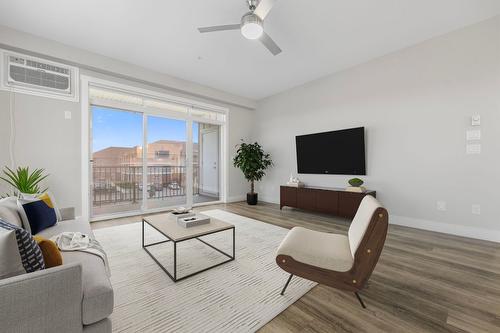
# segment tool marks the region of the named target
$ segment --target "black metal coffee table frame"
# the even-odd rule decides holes
[[[177,282],[190,277],[221,265],[231,261],[235,260],[235,227],[233,226],[199,235],[176,241],[170,238],[164,233],[149,223],[144,219],[142,219],[142,247],[149,255],[160,267],[174,282]],[[187,241],[192,239],[196,239],[208,246],[219,252],[229,258],[229,259],[211,266],[179,278],[177,278],[177,243]],[[168,271],[166,267],[162,265],[159,261],[147,248],[156,245],[162,244],[167,242],[173,242],[174,246],[174,270],[173,275]],[[233,242],[232,251],[232,256],[205,241],[199,238],[201,237],[220,232],[226,231],[232,229],[232,238]],[[145,223],[146,223],[168,239],[166,240],[157,242],[149,244],[145,244],[144,239],[144,230]]]

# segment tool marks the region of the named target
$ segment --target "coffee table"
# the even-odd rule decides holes
[[[142,218],[142,247],[169,277],[175,282],[182,280],[205,271],[212,268],[219,266],[235,259],[235,226],[229,223],[217,219],[211,218],[210,223],[202,225],[186,228],[178,225],[175,217],[171,214],[160,214]],[[201,242],[229,258],[227,260],[179,278],[177,276],[177,243],[194,239]],[[173,242],[174,248],[174,270],[172,275],[147,248],[149,247],[165,243],[168,242]],[[199,237],[225,231],[232,230],[232,256],[205,241]],[[167,240],[156,242],[149,244],[145,244],[144,239],[144,229],[146,223],[168,239]]]

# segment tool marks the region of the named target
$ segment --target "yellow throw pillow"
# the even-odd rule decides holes
[[[54,208],[54,205],[48,193],[42,193],[42,194],[38,196],[38,198],[46,203],[48,207],[53,208]]]
[[[33,237],[39,246],[43,256],[46,268],[54,267],[62,265],[62,256],[60,251],[56,243],[52,241],[41,236],[35,235]]]

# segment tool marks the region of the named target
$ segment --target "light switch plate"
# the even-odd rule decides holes
[[[473,115],[471,118],[471,125],[474,126],[480,126],[480,123],[481,119],[480,115]]]
[[[469,154],[480,154],[481,152],[481,144],[467,144],[466,147],[466,153]]]
[[[479,130],[467,130],[466,133],[466,139],[467,141],[480,140],[481,138],[481,130],[477,129]]]
[[[72,112],[70,111],[65,111],[64,114],[64,118],[67,119],[71,119],[72,117]]]
[[[472,206],[471,213],[475,215],[480,215],[481,213],[481,208],[479,204],[473,204]]]

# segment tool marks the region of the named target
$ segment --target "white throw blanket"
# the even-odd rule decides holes
[[[61,251],[79,251],[89,253],[97,256],[101,258],[104,262],[105,267],[108,278],[110,275],[110,273],[107,256],[99,242],[96,239],[89,237],[89,235],[78,232],[64,232],[59,234],[52,237],[51,240],[55,242]]]

